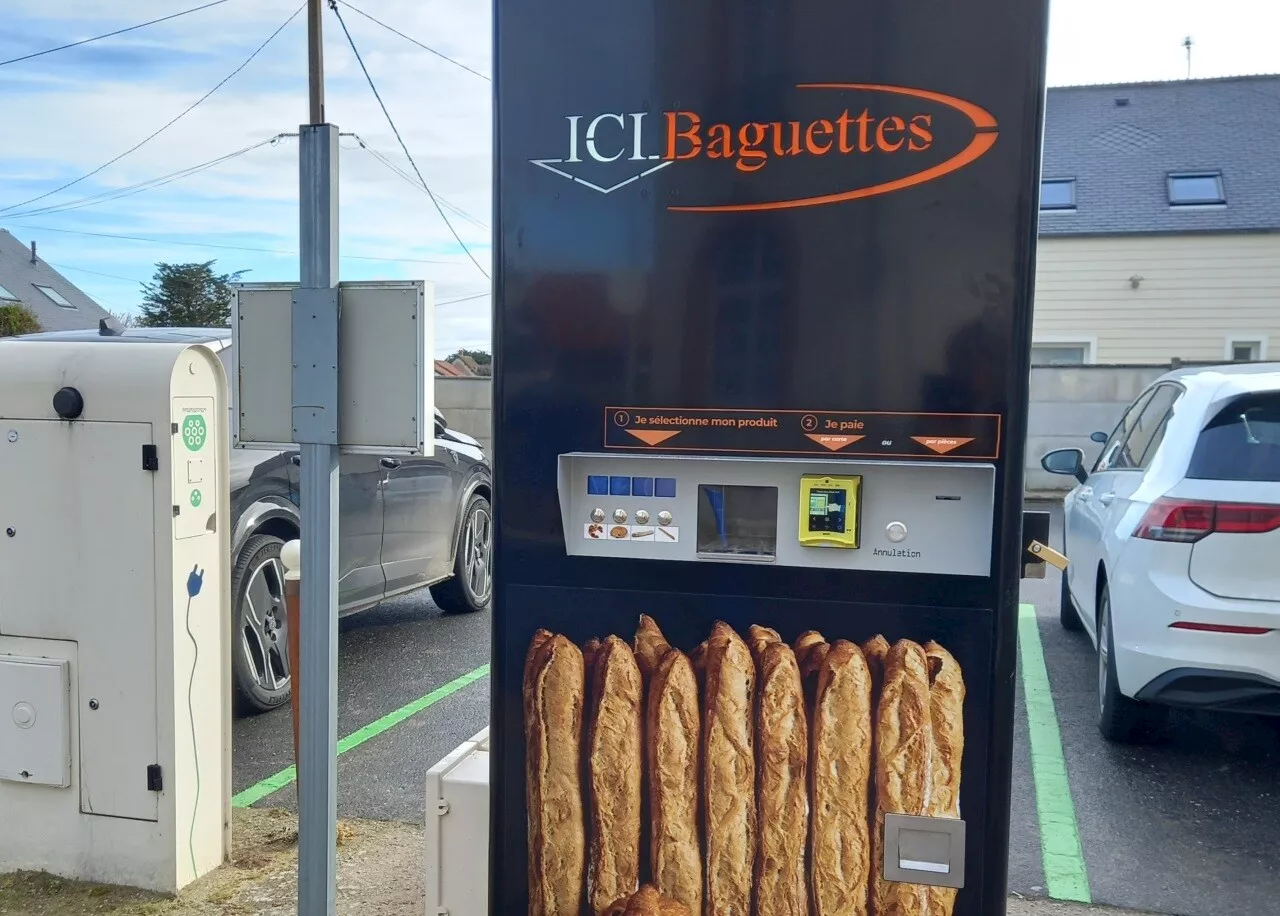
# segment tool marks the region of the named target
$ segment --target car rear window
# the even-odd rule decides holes
[[[1280,392],[1240,397],[1221,410],[1200,434],[1190,462],[1188,477],[1198,479],[1280,482]]]

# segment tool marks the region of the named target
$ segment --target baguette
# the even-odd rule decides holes
[[[726,623],[717,622],[703,652],[705,675],[702,741],[706,892],[705,916],[749,916],[756,841],[755,770],[752,720],[755,672],[749,648]]]
[[[700,716],[698,685],[692,664],[682,652],[669,648],[650,681],[646,705],[647,749],[647,776],[650,832],[649,847],[652,877],[658,892],[687,906],[690,912],[701,915],[703,892],[703,867],[699,821],[699,766]]]
[[[691,910],[679,901],[671,899],[663,895],[651,885],[646,884],[628,898],[619,899],[609,906],[602,916],[700,916],[696,910]]]
[[[641,826],[641,726],[643,697],[641,675],[631,648],[618,636],[608,636],[592,654],[590,720],[587,753],[587,782],[589,790],[589,843],[587,863],[587,894],[590,913],[601,914],[617,898],[634,893],[639,885],[639,849]]]
[[[876,811],[875,832],[878,837],[883,835],[885,813],[897,813],[920,816],[926,814],[929,797],[931,753],[928,664],[924,649],[914,641],[900,640],[891,647],[884,664],[884,679],[876,720]],[[878,874],[873,884],[873,912],[878,916],[922,916],[926,911],[929,887],[922,885],[886,881]]]
[[[634,639],[634,649],[636,660],[646,681],[652,676],[671,647],[655,621],[647,615],[641,615]]]
[[[872,893],[869,908],[874,913],[874,892],[883,869],[883,831],[876,821],[876,761],[878,757],[878,728],[877,723],[879,703],[884,681],[884,666],[890,647],[886,638],[879,634],[862,643],[860,647],[864,655],[871,677],[872,684],[871,707],[872,729],[872,771],[868,789],[869,828],[871,836],[871,883]]]
[[[758,842],[753,885],[755,916],[806,916],[805,847],[808,836],[808,805],[806,780],[808,741],[804,693],[794,652],[774,631],[752,626],[750,633],[758,680],[755,708]]]
[[[818,631],[808,631],[797,638],[794,649],[797,659],[805,695],[806,709],[809,714],[810,733],[812,734],[812,717],[816,696],[818,672],[831,647]]]
[[[580,756],[585,686],[583,653],[566,638],[540,629],[531,642],[524,673],[524,698],[526,742],[526,795],[528,826],[529,916],[579,916],[584,890],[585,846]]]
[[[868,807],[872,765],[872,676],[861,650],[851,642],[839,640],[825,654],[818,674],[813,718],[811,760],[812,823],[810,841],[809,890],[813,916],[867,916],[871,871],[871,843]]]
[[[931,782],[927,813],[931,816],[958,818],[960,814],[959,798],[964,739],[963,714],[965,687],[960,667],[953,656],[937,643],[931,641],[923,646],[929,666],[930,681],[929,700],[932,737]],[[955,888],[933,886],[928,891],[928,916],[949,916],[953,913],[957,892]]]

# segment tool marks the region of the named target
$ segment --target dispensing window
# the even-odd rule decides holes
[[[776,556],[778,490],[774,487],[705,484],[698,487],[697,533],[697,551],[699,555],[721,559],[772,561]]]

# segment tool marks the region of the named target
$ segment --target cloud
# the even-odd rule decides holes
[[[157,189],[62,213],[18,214],[118,189],[201,163],[280,133],[295,133],[307,114],[305,17],[299,15],[256,59],[199,107],[134,154],[66,190],[0,216],[0,223],[24,240],[35,238],[48,261],[66,266],[68,278],[110,307],[128,310],[138,304],[138,283],[84,273],[88,270],[146,281],[159,261],[217,260],[218,270],[250,269],[247,280],[295,280],[297,256],[107,238],[46,230],[53,229],[290,251],[297,251],[297,139],[287,138]],[[0,208],[35,197],[96,167],[134,145],[195,101],[239,64],[300,5],[294,0],[232,0],[214,8],[104,41],[0,68],[0,124],[17,125],[21,142],[0,149]],[[490,220],[491,85],[345,8],[343,16],[415,161],[433,190],[486,226]],[[489,283],[464,254],[424,193],[383,165],[351,137],[343,137],[340,158],[342,276],[346,279],[413,278],[433,281],[439,301],[489,290]],[[133,0],[126,5],[95,0],[18,0],[0,37],[0,60],[175,12],[174,0]],[[379,19],[484,73],[490,72],[491,19],[488,4],[406,0],[379,0],[366,8]],[[409,175],[413,173],[349,49],[335,17],[325,12],[326,114],[344,133],[354,132]],[[442,354],[462,346],[489,346],[488,296],[439,307],[436,336]],[[446,209],[455,228],[486,270],[490,259],[490,231]]]
[[[120,154],[175,116],[229,74],[300,5],[300,0],[231,0],[216,7],[96,43],[0,68],[0,208],[40,195]],[[139,281],[150,279],[156,261],[216,260],[221,271],[248,269],[252,280],[290,280],[296,277],[296,256],[172,244],[177,241],[297,251],[297,140],[286,139],[160,188],[82,209],[22,217],[0,212],[0,222],[25,241],[34,237],[50,262],[133,279],[119,280],[68,270],[67,276],[113,309],[137,306]],[[1280,7],[1272,0],[1076,0],[1052,5],[1049,69],[1050,84],[1184,77],[1183,35],[1194,36],[1193,73],[1199,77],[1276,69],[1272,37],[1280,26]],[[345,8],[344,17],[411,152],[433,190],[486,226],[491,220],[491,85]],[[294,132],[307,115],[305,16],[299,15],[256,59],[204,103],[155,140],[106,170],[32,206],[62,204],[176,171],[281,133]],[[340,158],[342,274],[346,279],[419,278],[433,281],[440,301],[488,290],[489,284],[460,250],[426,196],[346,137]],[[6,0],[0,60],[168,15],[187,5],[177,0]],[[484,74],[491,73],[491,4],[486,0],[356,0],[357,7]],[[331,13],[326,12],[327,115],[345,131],[352,132],[412,174]],[[488,347],[490,301],[487,297],[439,306],[436,337],[442,353],[460,346]],[[454,226],[486,267],[491,257],[489,231],[451,212]],[[50,231],[32,226],[169,240],[146,243]],[[349,255],[398,259],[389,261],[360,260]]]

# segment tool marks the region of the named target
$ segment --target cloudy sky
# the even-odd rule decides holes
[[[136,309],[139,282],[150,278],[156,262],[217,259],[217,270],[248,270],[245,280],[296,280],[296,139],[267,141],[306,120],[305,14],[297,16],[260,54],[206,101],[135,153],[58,193],[25,203],[91,171],[146,138],[224,79],[297,10],[302,0],[229,0],[221,5],[125,35],[0,67],[0,224],[25,242],[35,238],[44,258],[106,307],[122,312]],[[342,278],[425,278],[436,283],[438,353],[489,345],[489,282],[463,252],[425,194],[408,179],[412,174],[331,13],[326,13],[327,114],[345,132],[353,132],[405,174],[399,175],[350,137],[342,138]],[[1183,36],[1194,36],[1193,75],[1201,77],[1280,71],[1280,2],[1262,0],[1056,0],[1050,26],[1050,85],[1180,78],[1187,72]],[[490,262],[490,85],[488,79],[441,59],[346,7],[343,16],[424,178],[446,203],[451,224],[487,272]],[[0,62],[199,5],[198,0],[5,0]],[[491,0],[357,0],[356,7],[486,77],[490,70]],[[196,167],[260,142],[258,148],[154,188],[128,194],[136,185]]]

